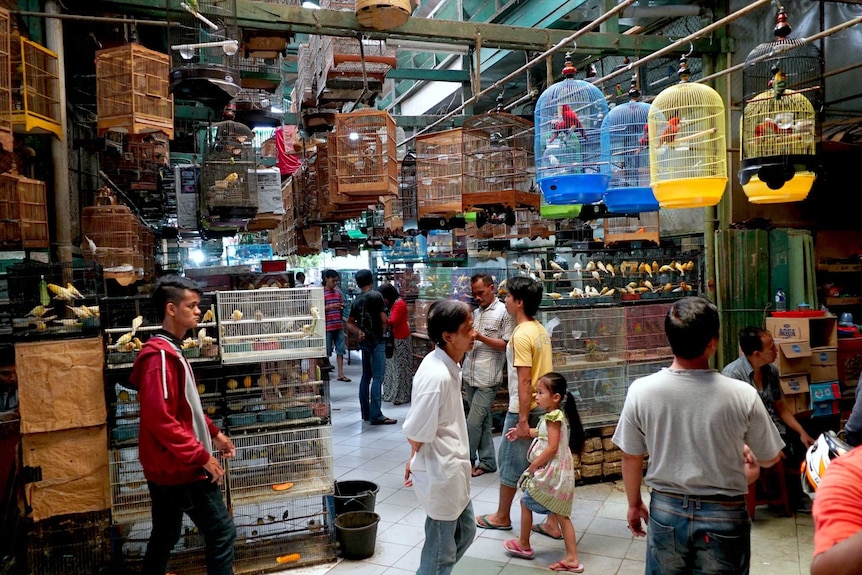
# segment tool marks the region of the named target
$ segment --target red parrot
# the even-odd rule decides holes
[[[578,132],[582,138],[586,139],[586,134],[581,122],[578,117],[575,111],[572,110],[568,104],[562,104],[562,119],[558,120],[553,123],[553,128],[558,131],[565,130],[569,130],[573,129]]]
[[[660,136],[660,145],[667,145],[673,143],[679,131],[681,121],[678,116],[670,118],[667,125],[662,132]]]
[[[641,138],[639,139],[638,144],[641,146],[647,146],[649,142],[649,139],[648,124],[645,124],[643,128],[643,134]]]
[[[754,133],[755,138],[760,138],[765,136],[792,133],[792,128],[781,129],[775,122],[767,118],[766,120],[755,126]]]

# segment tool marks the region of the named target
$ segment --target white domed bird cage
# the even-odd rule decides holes
[[[253,145],[254,133],[245,125],[229,119],[212,125],[206,132],[206,145],[201,166],[201,214],[203,227],[212,237],[222,233],[231,235],[241,228],[256,215],[258,206],[258,195],[256,173],[257,158]]]
[[[170,75],[171,90],[178,99],[197,101],[219,112],[236,96],[241,87],[238,65],[239,33],[237,18],[236,0],[167,0],[166,15],[169,26],[170,49],[172,64]]]
[[[653,100],[648,119],[651,184],[656,198],[662,208],[688,208],[714,206],[719,202],[727,186],[725,107],[720,95],[713,89],[705,85],[687,82],[690,75],[684,55],[678,72],[681,82],[664,90]]]
[[[609,165],[610,173],[610,182],[604,197],[604,202],[610,214],[634,214],[659,210],[659,204],[650,186],[648,119],[650,105],[640,101],[641,94],[633,78],[629,93],[630,101],[617,106],[610,110],[602,124],[601,136],[603,161]]]
[[[741,164],[739,179],[744,191],[752,203],[776,203],[800,201],[806,198],[816,178],[817,159],[816,150],[820,126],[816,111],[821,107],[823,90],[823,61],[818,47],[787,37],[791,30],[785,11],[781,6],[773,33],[778,37],[775,41],[759,45],[747,55],[743,75],[743,91],[745,98],[741,124]]]
[[[474,116],[465,121],[462,127],[462,208],[465,212],[472,211],[486,212],[480,217],[477,213],[477,220],[488,221],[500,214],[505,214],[508,222],[514,223],[515,210],[519,208],[540,209],[541,196],[535,186],[533,142],[533,124],[517,116],[502,111],[502,97],[498,97],[496,111]]]
[[[535,107],[535,140],[537,181],[546,202],[551,205],[570,204],[589,204],[601,201],[607,189],[610,177],[608,163],[602,160],[601,147],[601,125],[608,112],[608,105],[602,92],[591,83],[573,78],[576,70],[571,61],[571,55],[567,53],[563,73],[566,79],[551,86],[540,95]]]

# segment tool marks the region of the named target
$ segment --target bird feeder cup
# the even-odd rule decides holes
[[[752,203],[762,204],[800,201],[806,198],[816,178],[817,161],[816,147],[820,137],[820,124],[816,111],[821,107],[823,99],[823,60],[817,46],[786,37],[790,30],[783,8],[778,13],[775,31],[777,40],[756,46],[747,56],[743,70],[744,106],[740,126],[741,167],[738,175],[744,191]]]

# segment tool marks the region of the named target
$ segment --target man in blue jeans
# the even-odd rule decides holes
[[[623,451],[622,472],[628,503],[627,519],[629,528],[635,536],[647,536],[646,575],[665,575],[703,573],[747,574],[749,570],[751,525],[745,502],[751,472],[758,465],[768,468],[779,460],[783,443],[756,390],[747,383],[724,376],[709,367],[709,361],[718,346],[719,320],[717,308],[704,298],[688,297],[674,303],[665,318],[665,331],[674,355],[673,365],[654,374],[634,381],[628,391],[613,441]],[[642,500],[643,459],[647,452],[650,456],[645,482],[652,490],[649,511]],[[647,521],[649,526],[645,533],[642,521]]]
[[[358,336],[362,358],[362,376],[359,387],[359,397],[362,419],[374,425],[385,425],[394,424],[398,421],[384,416],[381,411],[382,399],[382,384],[384,379],[386,366],[385,345],[383,336],[388,326],[388,320],[382,295],[371,287],[373,278],[370,270],[364,269],[356,272],[355,281],[361,293],[354,299],[348,320],[348,329]]]

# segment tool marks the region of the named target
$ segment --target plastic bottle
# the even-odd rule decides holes
[[[786,299],[786,295],[782,288],[779,287],[776,292],[774,298],[776,311],[786,311],[787,307]]]

